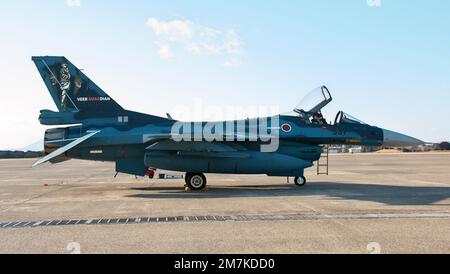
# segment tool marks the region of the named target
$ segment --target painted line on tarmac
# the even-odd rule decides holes
[[[152,217],[130,218],[118,218],[112,219],[108,218],[83,220],[62,220],[40,221],[17,221],[0,223],[0,229],[34,228],[41,227],[53,227],[74,226],[87,225],[85,226],[102,225],[116,225],[133,224],[156,223],[177,223],[200,222],[239,222],[262,221],[308,221],[331,220],[360,220],[383,219],[450,219],[450,213],[438,213],[422,214],[406,213],[404,214],[332,214],[310,215],[247,215],[236,215],[220,216],[216,215],[206,216],[188,216],[166,217]]]

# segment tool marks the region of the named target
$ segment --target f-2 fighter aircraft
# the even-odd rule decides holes
[[[115,162],[116,172],[145,177],[149,170],[163,169],[171,171],[186,172],[185,180],[188,187],[195,192],[206,188],[207,180],[204,174],[265,174],[269,176],[293,177],[296,185],[303,186],[307,183],[303,170],[312,167],[320,158],[325,144],[368,146],[416,146],[424,143],[420,140],[391,131],[368,125],[343,112],[339,112],[334,123],[328,123],[321,114],[322,109],[332,101],[332,97],[325,85],[313,91],[307,98],[313,99],[302,107],[294,110],[294,114],[235,121],[213,122],[182,122],[174,120],[169,116],[165,118],[130,111],[123,108],[76,67],[64,57],[46,57],[32,58],[56,106],[59,111],[42,110],[39,118],[41,125],[54,126],[67,126],[46,130],[44,139],[46,156],[37,162],[34,166],[48,162],[57,163],[71,159]]]

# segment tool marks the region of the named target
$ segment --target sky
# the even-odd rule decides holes
[[[2,53],[0,64],[0,149],[22,148],[41,139],[46,128],[40,125],[37,118],[41,109],[57,109],[30,59],[35,55],[50,55],[65,56],[81,69],[116,101],[127,109],[162,116],[169,111],[176,120],[212,120],[231,118],[248,118],[250,110],[268,109],[284,113],[292,110],[310,90],[322,85],[327,85],[335,99],[324,112],[328,120],[333,120],[338,111],[342,110],[370,124],[404,133],[429,142],[436,142],[450,139],[450,19],[450,1],[432,0],[317,0],[313,1],[237,0],[166,0],[162,1],[118,0],[2,0],[0,11],[0,49]]]

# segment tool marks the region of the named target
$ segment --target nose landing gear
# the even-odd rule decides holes
[[[199,191],[205,189],[207,184],[207,180],[204,174],[198,173],[187,173],[185,177],[185,181],[190,190],[195,191]]]

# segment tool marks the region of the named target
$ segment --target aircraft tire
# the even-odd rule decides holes
[[[207,180],[204,174],[198,173],[187,173],[185,178],[187,186],[193,191],[199,191],[205,189],[207,184]]]
[[[295,180],[294,181],[297,186],[302,187],[306,185],[307,181],[305,177],[303,176],[299,176],[301,177],[295,177]]]

